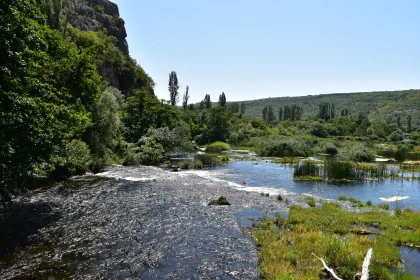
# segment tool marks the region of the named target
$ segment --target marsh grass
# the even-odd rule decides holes
[[[349,161],[344,162],[332,159],[330,160],[325,160],[323,164],[319,164],[312,161],[305,161],[297,163],[294,167],[294,179],[300,180],[323,181],[321,180],[336,181],[359,181],[366,180],[389,179],[397,179],[418,180],[420,177],[416,177],[414,173],[416,170],[420,171],[420,162],[418,166],[411,164],[401,164],[400,169],[394,167],[390,168],[385,164],[381,163],[377,164],[367,163],[361,163]],[[405,168],[413,172],[413,174],[404,178],[399,172]]]
[[[219,141],[217,141],[207,146],[205,151],[209,153],[221,153],[225,151],[229,151],[231,149],[229,145],[226,143]]]
[[[201,167],[201,168],[206,167],[212,167],[216,166],[219,162],[219,160],[217,156],[212,154],[206,154],[202,153],[204,154],[199,154],[195,155],[194,160],[194,166],[198,165],[197,164],[198,162]]]
[[[402,211],[400,216],[392,216],[385,212],[375,211],[363,213],[350,213],[341,209],[337,203],[326,203],[320,208],[303,208],[295,206],[291,206],[288,219],[284,221],[284,231],[274,231],[274,220],[265,219],[263,225],[253,232],[253,237],[259,249],[260,271],[264,279],[319,279],[324,277],[319,275],[323,265],[312,254],[323,257],[328,265],[334,269],[338,275],[344,279],[351,279],[360,269],[367,251],[371,246],[374,252],[370,268],[370,279],[415,279],[411,274],[397,272],[400,256],[399,245],[403,244],[420,245],[420,213],[407,210]],[[368,231],[374,224],[379,225],[379,231],[373,238],[368,236],[355,234],[355,229],[364,229]]]
[[[294,164],[299,163],[299,159],[295,157],[283,157],[281,158],[276,158],[272,160],[273,163],[284,164]]]

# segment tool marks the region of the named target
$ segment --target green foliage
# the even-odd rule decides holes
[[[343,161],[365,162],[369,162],[374,160],[374,155],[372,151],[370,150],[364,145],[360,143],[354,142],[349,142],[347,143],[346,143],[339,149],[338,154],[339,159]]]
[[[217,156],[209,154],[196,154],[194,158],[194,164],[196,168],[210,167],[214,167],[215,166],[219,163],[217,157]]]
[[[29,177],[34,170],[34,165],[46,162],[58,151],[67,149],[70,142],[74,139],[80,138],[82,134],[91,123],[89,109],[94,105],[99,94],[98,85],[101,85],[101,80],[96,70],[94,58],[85,50],[80,50],[73,44],[65,40],[59,32],[51,30],[49,26],[43,24],[46,20],[41,14],[36,1],[1,1],[0,6],[2,13],[0,20],[0,38],[2,47],[0,53],[0,127],[0,160],[2,167],[0,182],[2,187],[1,193],[5,193],[23,188],[25,180]]]
[[[149,165],[157,165],[163,162],[163,156],[164,150],[161,144],[157,143],[152,139],[145,137],[143,137],[141,141],[140,140],[136,147],[132,146],[128,149],[125,160],[124,165],[136,165],[140,164]]]
[[[166,127],[154,128],[149,128],[145,136],[152,139],[158,143],[161,144],[165,152],[165,153],[170,152],[189,152],[193,151],[193,145],[190,139],[190,134],[188,128],[184,126],[178,126],[172,129],[172,130],[165,126]]]
[[[230,146],[226,143],[219,141],[217,141],[211,144],[207,147],[206,148],[206,152],[213,153],[220,153],[224,151],[228,151],[230,150]]]
[[[226,107],[226,97],[223,91],[222,93],[219,97],[219,99],[218,103],[220,107]]]
[[[58,178],[68,177],[74,175],[78,174],[82,174],[89,169],[90,161],[90,151],[88,145],[82,141],[78,140],[72,140],[71,142],[67,143],[60,149],[52,155],[50,161],[52,165],[52,176]]]
[[[212,107],[212,105],[210,95],[206,94],[204,98],[203,103],[204,108],[203,109],[211,109]],[[199,108],[201,109],[203,108]]]
[[[208,135],[208,140],[212,142],[215,141],[226,141],[230,134],[230,128],[231,124],[230,115],[226,108],[222,107],[217,107],[210,110],[208,119],[207,124],[208,131],[206,132]]]
[[[95,159],[95,166],[101,166],[106,163],[109,162],[114,153],[123,140],[122,136],[123,126],[120,116],[120,108],[124,98],[120,91],[113,87],[109,87],[103,91],[93,109],[92,116],[93,125],[89,128],[85,134],[85,138],[91,149],[92,154]]]
[[[179,100],[179,92],[178,94],[179,85],[177,75],[175,71],[172,71],[169,75],[168,89],[170,94],[170,104],[173,106],[175,106]]]
[[[251,144],[257,150],[259,155],[266,156],[284,157],[297,156],[307,156],[309,153],[309,148],[307,144],[303,140],[298,138],[284,137],[279,136],[277,137],[262,137],[254,138]]]
[[[180,110],[174,106],[163,104],[152,94],[146,89],[140,89],[142,90],[137,90],[129,97],[128,97],[126,102],[123,106],[122,119],[127,129],[126,136],[129,142],[136,142],[144,135],[145,135],[149,128],[154,128],[167,127],[171,129],[180,125]]]
[[[93,8],[97,13],[104,14],[104,7],[100,5],[95,5]]]

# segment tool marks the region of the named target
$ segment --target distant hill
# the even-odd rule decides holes
[[[297,104],[303,107],[304,111],[304,118],[315,118],[318,111],[318,105],[323,102],[328,102],[335,104],[336,112],[339,116],[340,111],[345,108],[348,109],[351,115],[357,116],[360,111],[369,111],[369,119],[374,120],[384,119],[388,115],[393,115],[394,117],[401,116],[401,121],[403,125],[406,123],[406,118],[408,114],[412,115],[412,122],[413,126],[420,127],[420,90],[404,90],[400,91],[363,92],[353,93],[328,94],[291,97],[279,97],[260,99],[256,100],[244,101],[246,105],[246,115],[262,118],[262,111],[265,106],[272,106],[277,114],[278,108],[286,105]]]

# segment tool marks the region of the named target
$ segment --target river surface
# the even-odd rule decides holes
[[[216,167],[215,170],[202,172],[202,176],[206,176],[228,181],[236,184],[237,188],[249,191],[262,192],[268,192],[272,194],[287,194],[289,192],[294,193],[307,194],[332,199],[336,199],[342,195],[355,198],[360,200],[364,203],[369,200],[375,205],[385,203],[379,198],[389,198],[395,196],[408,196],[409,198],[395,202],[388,203],[391,209],[395,209],[395,207],[406,208],[410,208],[416,211],[420,211],[420,180],[411,180],[412,173],[404,173],[405,179],[388,179],[369,181],[337,183],[339,182],[321,182],[299,181],[293,180],[293,167],[289,165],[272,163],[271,161],[255,157],[256,161],[243,161],[235,160],[223,165]],[[420,176],[417,172],[414,176]]]
[[[109,166],[102,173],[77,177],[50,187],[16,198],[12,208],[0,210],[0,279],[259,279],[257,249],[244,230],[253,223],[250,219],[286,212],[291,205],[307,206],[304,195],[311,194],[320,197],[335,199],[340,195],[352,196],[363,201],[370,200],[375,204],[380,203],[379,197],[402,196],[406,195],[411,198],[403,201],[403,205],[418,210],[415,201],[419,201],[419,183],[403,180],[342,184],[336,184],[293,181],[293,169],[285,165],[281,165],[260,159],[257,161],[233,161],[210,170],[171,172],[153,167],[133,167]],[[402,257],[408,260],[406,267],[413,272],[418,273],[420,258],[418,251],[402,248]],[[209,201],[226,196],[232,206],[208,206]],[[280,194],[284,197],[283,201],[278,201],[274,194]],[[273,194],[269,196],[261,196],[260,192]]]
[[[7,279],[259,279],[257,251],[254,242],[243,233],[242,227],[248,222],[247,216],[261,216],[276,212],[288,211],[286,203],[277,201],[275,197],[263,197],[259,194],[237,190],[226,182],[206,179],[195,174],[175,173],[152,167],[133,167],[111,166],[101,174],[76,177],[45,190],[40,190],[15,199],[13,208],[0,210],[1,225],[0,232],[0,279]],[[207,206],[210,201],[224,195],[232,206]]]

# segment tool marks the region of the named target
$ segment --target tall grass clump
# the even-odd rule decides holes
[[[365,178],[361,177],[360,178],[360,174],[354,167],[354,166],[353,162],[348,161],[344,162],[335,160],[328,160],[324,162],[324,176],[328,178],[328,180],[361,180]]]
[[[220,153],[224,151],[228,151],[231,149],[229,145],[226,143],[219,141],[217,141],[207,146],[205,151],[209,153]]]
[[[322,177],[322,169],[319,165],[312,161],[304,161],[299,163],[294,166],[294,178],[305,177],[309,176],[312,177]]]
[[[200,168],[207,167],[212,167],[216,166],[219,162],[217,156],[209,154],[196,154],[194,158],[194,166],[197,166],[197,163],[200,163]]]

